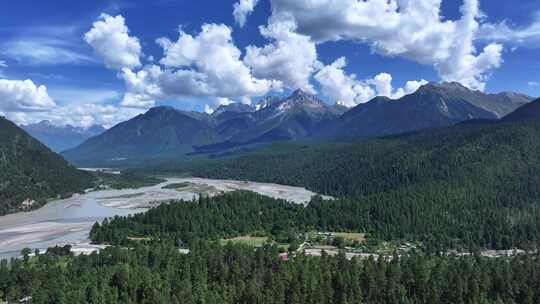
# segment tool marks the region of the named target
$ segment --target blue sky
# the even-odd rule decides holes
[[[57,124],[68,123],[85,126],[95,123],[109,126],[142,112],[154,105],[168,104],[183,109],[209,111],[221,104],[231,102],[254,102],[265,95],[286,94],[296,87],[321,95],[328,103],[337,102],[350,106],[365,102],[377,94],[397,98],[412,91],[426,81],[459,81],[472,88],[489,92],[516,91],[540,97],[540,2],[535,0],[515,1],[491,0],[443,0],[439,8],[438,0],[372,0],[360,4],[355,0],[320,1],[319,7],[312,7],[309,0],[229,0],[91,1],[38,1],[21,0],[4,3],[0,16],[0,113],[21,124],[48,118]],[[247,20],[242,25],[239,15]]]

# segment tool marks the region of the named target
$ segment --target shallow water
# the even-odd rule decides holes
[[[153,186],[134,189],[96,191],[66,199],[53,201],[41,208],[30,212],[13,214],[0,217],[0,259],[18,256],[23,248],[43,249],[60,244],[86,242],[92,225],[97,221],[102,221],[105,217],[121,216],[146,211],[151,202],[179,199],[189,200],[198,196],[195,192],[167,189],[162,189],[163,186],[173,183],[189,182],[194,184],[210,186],[220,192],[224,192],[242,189],[252,191],[275,198],[285,199],[295,203],[306,203],[315,193],[302,188],[271,184],[195,178],[169,178],[166,182]]]

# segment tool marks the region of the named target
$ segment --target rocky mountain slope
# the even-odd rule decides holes
[[[509,113],[519,107],[531,101],[531,97],[515,93],[487,94],[477,91],[473,91],[457,83],[449,83],[435,84],[431,83],[421,87],[414,93],[395,100],[384,97],[378,97],[365,104],[361,104],[350,110],[337,119],[327,125],[323,126],[317,136],[327,138],[367,138],[404,133],[418,130],[442,127],[473,119],[497,119]]]

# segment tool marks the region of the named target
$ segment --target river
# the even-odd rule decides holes
[[[0,259],[19,256],[22,249],[26,247],[43,250],[52,246],[64,244],[70,244],[88,247],[88,234],[93,224],[107,217],[122,216],[139,212],[143,212],[158,202],[174,199],[192,199],[202,192],[212,195],[233,190],[249,190],[268,196],[287,200],[294,203],[305,204],[316,194],[303,188],[263,183],[195,178],[168,178],[165,182],[152,186],[133,189],[95,191],[65,199],[50,202],[43,207],[34,211],[12,214],[0,217]],[[178,189],[163,189],[166,185],[185,183],[191,185]]]

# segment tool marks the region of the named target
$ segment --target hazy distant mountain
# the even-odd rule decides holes
[[[62,158],[7,119],[0,117],[0,215],[11,212],[36,208],[44,204],[47,199],[61,195],[81,191],[92,185],[93,177],[86,172],[77,170],[71,166]]]
[[[536,100],[525,105],[517,109],[513,112],[506,116],[500,121],[504,122],[512,122],[521,121],[536,120],[540,120],[540,99],[536,99]]]
[[[76,148],[68,150],[62,153],[65,158],[74,162],[88,162],[96,160],[106,161],[140,159],[158,157],[176,157],[192,151],[192,146],[209,144],[219,140],[211,124],[212,118],[204,113],[186,112],[177,110],[171,107],[156,107],[127,121],[121,123],[101,134],[88,140]]]
[[[470,90],[456,83],[426,84],[416,92],[397,100],[391,100],[385,97],[378,97],[369,102],[350,109],[339,105],[328,105],[315,96],[298,89],[287,98],[265,97],[253,106],[237,103],[220,106],[210,115],[205,113],[180,111],[170,107],[159,107],[151,109],[146,113],[124,122],[72,149],[63,153],[66,158],[77,163],[87,163],[96,161],[133,160],[172,158],[184,157],[189,154],[222,153],[277,141],[313,140],[343,138],[347,137],[366,138],[450,125],[472,119],[496,119],[531,100],[530,97],[514,93],[488,94]]]
[[[60,152],[77,146],[89,138],[100,134],[104,132],[105,128],[98,125],[94,125],[88,128],[75,127],[70,125],[62,126],[56,126],[47,121],[40,121],[42,122],[22,126],[22,128],[32,136],[37,139],[56,152]]]
[[[490,94],[470,90],[458,83],[449,83],[435,84],[431,83],[421,87],[414,93],[395,100],[384,97],[377,97],[367,103],[356,106],[331,123],[322,127],[318,135],[326,138],[345,137],[365,138],[396,134],[418,130],[452,125],[464,121],[474,119],[497,119],[505,115],[532,100],[532,98],[524,95],[512,93]]]

